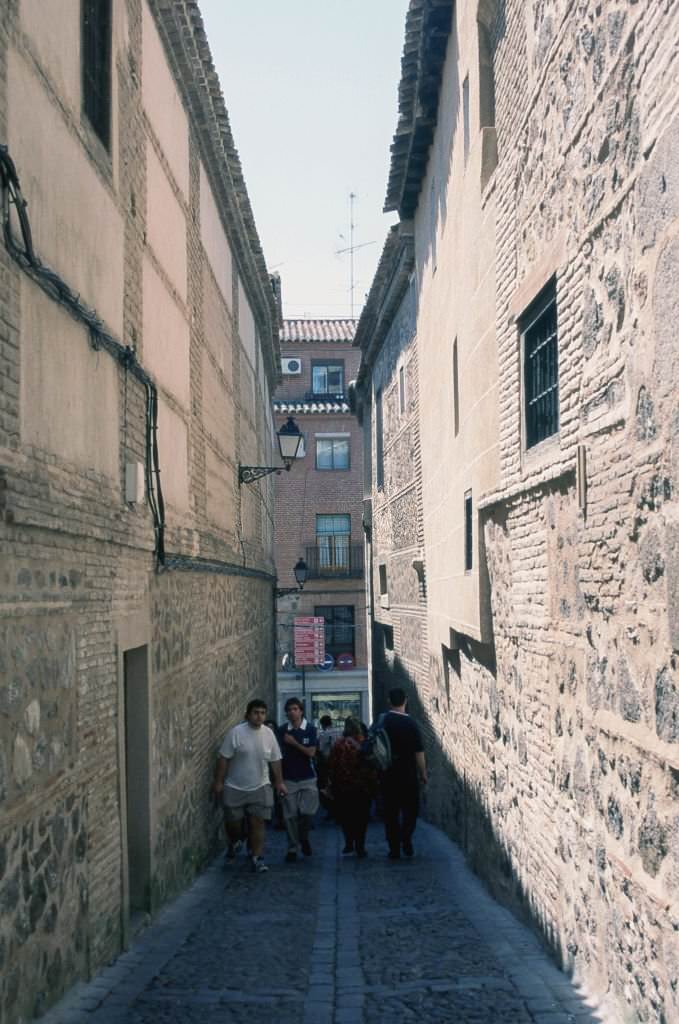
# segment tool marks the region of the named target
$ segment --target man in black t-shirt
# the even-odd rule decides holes
[[[419,785],[427,783],[427,772],[420,731],[415,721],[406,714],[406,695],[402,688],[394,688],[389,693],[390,710],[380,719],[380,724],[388,734],[391,746],[391,766],[382,775],[381,780],[386,832],[390,859],[400,859],[401,848],[405,856],[413,856],[412,836],[414,832],[419,808]]]

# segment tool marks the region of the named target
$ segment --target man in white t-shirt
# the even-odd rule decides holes
[[[264,872],[268,869],[262,857],[265,837],[266,821],[270,820],[273,804],[273,794],[269,773],[270,766],[277,791],[283,796],[287,794],[281,771],[281,752],[275,734],[264,723],[267,716],[267,705],[263,700],[255,699],[247,705],[245,721],[234,727],[228,732],[219,750],[213,786],[214,795],[223,799],[226,827],[232,849],[242,836],[243,819],[247,814],[252,871]]]

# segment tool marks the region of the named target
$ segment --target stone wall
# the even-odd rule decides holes
[[[260,490],[244,495],[237,484],[237,463],[267,458],[270,429],[253,393],[240,394],[241,371],[248,361],[239,332],[237,292],[249,295],[261,339],[250,373],[264,404],[275,362],[275,336],[262,308],[268,281],[258,278],[255,236],[236,237],[226,202],[201,203],[199,157],[212,175],[225,165],[224,152],[213,149],[220,130],[205,135],[184,108],[188,165],[182,168],[180,143],[167,155],[142,95],[144,35],[154,24],[150,6],[137,0],[114,3],[114,141],[109,155],[80,116],[80,98],[61,88],[63,67],[71,84],[80,81],[78,55],[37,15],[34,0],[15,0],[0,21],[0,134],[17,161],[39,256],[48,259],[91,308],[114,311],[108,329],[146,368],[166,340],[166,363],[156,380],[161,408],[186,442],[182,449],[169,446],[161,417],[158,460],[167,495],[164,568],[156,572],[154,528],[147,501],[125,502],[125,465],[146,460],[146,393],[141,383],[11,261],[4,244],[0,248],[0,831],[0,1017],[10,1023],[40,1014],[77,979],[89,976],[128,944],[134,913],[149,914],[187,885],[216,847],[222,824],[208,797],[217,744],[254,695],[273,701],[273,559]],[[144,758],[132,764],[126,727],[126,653],[145,650],[146,699]],[[58,138],[85,209],[104,191],[106,218],[96,231],[52,191],[53,167],[41,158],[42,146]],[[149,153],[186,228],[158,254],[148,233]],[[212,209],[235,251],[231,294],[225,297],[212,282],[200,224]],[[148,874],[140,887],[128,805],[146,818]],[[177,76],[175,59],[158,44],[153,52],[166,62],[157,81],[173,83],[168,102],[185,102],[186,81]],[[212,397],[217,386],[234,429],[215,439]],[[76,283],[68,275],[74,252],[52,232],[59,209],[67,235],[80,245]],[[17,110],[34,91],[41,99],[17,135]],[[186,265],[186,281],[174,282],[165,268]],[[144,293],[149,265],[155,275],[154,291]],[[176,0],[163,17],[177,16],[184,0]],[[214,392],[204,395],[204,371],[209,371]],[[248,460],[240,449],[247,434]]]
[[[466,811],[458,815],[445,793],[433,802],[440,820],[451,819],[473,862],[500,894],[534,919],[563,964],[614,1000],[624,1020],[672,1020],[679,1012],[675,989],[679,959],[673,898],[679,857],[677,842],[677,699],[672,561],[675,479],[672,454],[676,425],[676,345],[668,327],[676,318],[677,279],[673,246],[679,210],[672,161],[679,121],[657,83],[670,78],[677,13],[657,6],[540,4],[526,14],[521,4],[507,4],[496,51],[499,163],[495,180],[498,208],[498,319],[502,485],[481,509],[491,590],[495,668],[461,650],[450,715],[464,726],[432,716],[451,775],[461,781]],[[559,334],[560,431],[558,448],[532,465],[521,445],[516,317],[551,273],[556,273]],[[577,443],[586,448],[587,505],[579,507],[575,467]],[[514,70],[525,57],[529,74],[519,78]]]
[[[428,588],[426,683],[417,669],[421,649],[392,606],[386,612],[375,593],[375,617],[393,625],[393,645],[377,645],[375,668],[383,685],[399,680],[411,685],[411,709],[425,724],[431,773],[426,812],[458,840],[494,892],[534,924],[566,970],[608,999],[612,1020],[665,1022],[679,1017],[676,890],[679,864],[679,719],[677,583],[677,273],[679,108],[676,95],[678,10],[674,3],[506,2],[457,4],[444,72],[437,131],[415,214],[418,286],[417,360],[420,388],[432,404],[420,408],[427,578],[447,579],[446,592]],[[485,309],[446,307],[451,293],[471,268],[491,272],[497,360],[468,368],[490,387],[497,375],[497,416],[467,427],[469,444],[459,458],[484,450],[493,427],[497,478],[475,495],[475,555],[489,600],[488,628],[476,635],[455,618],[456,584],[449,567],[463,552],[454,533],[446,550],[439,543],[462,496],[460,465],[449,462],[452,390],[429,387],[462,317],[470,340],[484,332]],[[520,318],[550,279],[555,279],[559,354],[559,431],[530,451],[524,443]],[[477,17],[487,25],[492,40],[498,165],[475,177],[484,129],[478,123]],[[374,487],[374,545],[391,561],[399,603],[409,591],[408,567],[395,557],[393,510]],[[460,121],[445,112],[468,73],[470,86],[470,148],[465,164]],[[449,160],[442,225],[430,213],[430,178],[443,152]],[[392,483],[387,459],[402,441],[387,412],[385,488]],[[479,386],[460,377],[462,416]],[[483,214],[483,238],[473,229],[474,206]]]

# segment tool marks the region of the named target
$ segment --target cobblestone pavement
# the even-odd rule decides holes
[[[615,1018],[593,1007],[551,963],[532,934],[493,901],[465,865],[460,851],[438,829],[419,823],[415,858],[389,862],[380,825],[371,825],[366,860],[342,856],[338,830],[324,823],[313,832],[314,856],[293,865],[284,864],[284,835],[270,831],[267,841],[268,874],[252,875],[244,857],[226,868],[221,857],[182,897],[163,911],[130,950],[88,984],[78,986],[43,1019],[44,1024],[300,1024],[403,1024],[421,1019],[429,1024],[613,1024]]]

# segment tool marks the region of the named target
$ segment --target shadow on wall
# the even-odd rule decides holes
[[[400,685],[408,695],[408,711],[422,728],[430,779],[423,805],[423,816],[446,833],[463,851],[470,867],[484,882],[493,897],[513,911],[532,931],[536,932],[559,967],[568,974],[570,969],[563,956],[563,938],[541,911],[515,871],[510,850],[494,828],[482,788],[454,765],[445,750],[430,711],[426,708],[411,672],[398,655],[386,662],[383,651],[381,659],[375,663],[375,717],[388,706],[387,697],[389,689]],[[496,666],[493,648],[464,638],[459,654],[467,659],[477,662],[487,676],[491,696],[488,728],[491,733],[498,727],[493,712],[492,694],[496,677]],[[434,710],[451,712],[441,719],[450,718],[454,710],[452,701],[447,708],[440,708],[440,700],[447,701],[445,682],[437,695],[435,685],[427,695]],[[602,1019],[585,1004],[583,996],[582,1006],[577,1008],[578,1020],[595,1024]],[[463,737],[466,723],[465,710],[460,708],[461,720],[452,732]],[[463,751],[461,761],[466,763]]]

